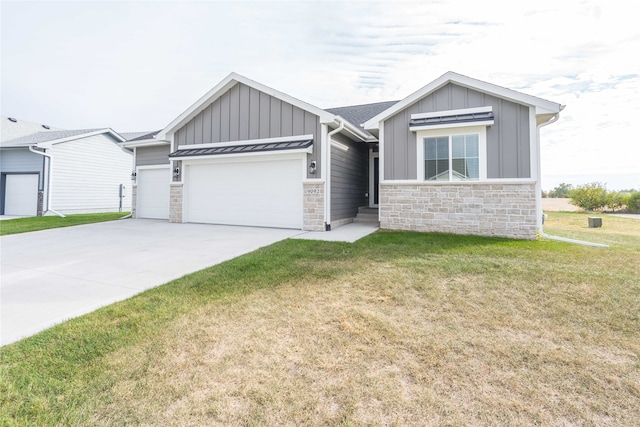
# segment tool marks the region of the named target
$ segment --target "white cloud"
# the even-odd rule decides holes
[[[162,128],[232,70],[322,108],[403,98],[450,69],[457,72],[567,105],[558,122],[543,129],[543,170],[545,174],[636,171],[640,145],[632,139],[640,133],[636,118],[638,110],[640,32],[626,1],[478,2],[462,1],[398,2],[30,2],[2,4],[2,114],[69,128],[109,126],[122,131]]]

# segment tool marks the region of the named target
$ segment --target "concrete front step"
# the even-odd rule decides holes
[[[366,207],[359,207],[358,209],[358,213],[373,213],[378,214],[378,208],[376,207],[368,207],[364,206]]]
[[[354,219],[354,222],[360,223],[364,223],[379,224],[378,217],[379,219],[378,211],[378,207],[359,207],[357,215]]]

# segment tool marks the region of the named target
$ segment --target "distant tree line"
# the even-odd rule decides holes
[[[550,191],[542,193],[542,197],[557,198],[571,198],[570,203],[583,209],[589,211],[605,210],[605,208],[614,211],[625,210],[629,212],[640,212],[640,191],[634,189],[617,191],[610,191],[606,189],[606,185],[599,182],[594,182],[574,187],[570,184],[562,183]]]

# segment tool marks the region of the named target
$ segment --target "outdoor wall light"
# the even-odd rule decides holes
[[[173,172],[174,176],[177,177],[180,175],[180,168],[178,167],[176,167]]]
[[[315,160],[312,160],[309,167],[309,173],[311,174],[315,174],[316,172],[317,165]]]
[[[131,180],[135,182],[136,180],[137,174],[135,170],[133,170],[131,174]]]

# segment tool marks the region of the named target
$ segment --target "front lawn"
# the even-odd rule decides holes
[[[63,218],[58,216],[48,216],[21,218],[0,221],[0,236],[21,233],[36,231],[54,228],[64,227],[108,221],[119,219],[129,214],[126,212],[110,212],[108,213],[79,214],[67,215]]]
[[[433,234],[378,232],[354,244],[296,240],[287,240],[180,279],[2,348],[0,371],[0,425],[403,425],[640,425],[640,250],[640,234],[612,237],[620,229],[639,227],[640,221],[626,219],[598,232],[601,239],[625,243],[608,249],[581,246],[552,241],[533,242]],[[554,213],[546,224],[553,225]]]

